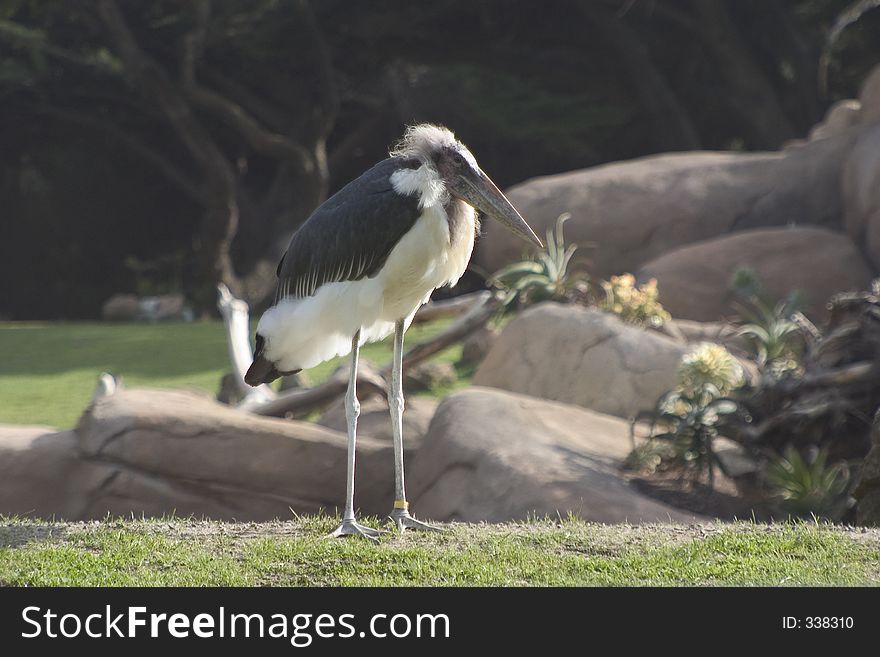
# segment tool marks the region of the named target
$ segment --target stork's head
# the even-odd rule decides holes
[[[492,181],[480,168],[468,148],[457,139],[451,131],[444,127],[430,124],[420,124],[408,127],[403,138],[390,154],[408,157],[416,157],[434,173],[444,192],[469,204],[481,212],[497,220],[518,236],[540,247],[542,243],[516,209]]]

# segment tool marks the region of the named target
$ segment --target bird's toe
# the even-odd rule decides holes
[[[378,537],[383,531],[363,525],[352,519],[342,520],[340,525],[328,536],[335,538],[347,536],[356,536],[370,540],[374,542],[378,542]]]
[[[407,509],[402,509],[396,508],[389,514],[388,519],[393,522],[399,532],[402,533],[407,529],[420,531],[443,532],[448,530],[444,528],[426,523],[416,519],[410,515]]]

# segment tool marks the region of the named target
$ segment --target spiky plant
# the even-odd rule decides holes
[[[755,274],[748,269],[740,270],[734,275],[733,287],[742,300],[736,306],[742,318],[737,335],[744,337],[753,350],[755,362],[762,374],[774,380],[799,372],[799,358],[802,342],[799,324],[792,319],[803,302],[801,294],[797,291],[792,292],[788,297],[776,303],[769,302],[762,293],[760,282]]]
[[[745,338],[753,348],[756,363],[761,370],[776,378],[797,370],[798,366],[796,346],[800,338],[798,325],[792,320],[787,305],[783,302],[766,311],[760,318],[744,324],[738,329],[737,334]]]
[[[783,454],[769,463],[766,469],[766,480],[782,499],[784,509],[794,515],[803,517],[813,515],[838,520],[848,507],[850,502],[847,490],[850,479],[850,472],[847,463],[841,462],[829,466],[827,449],[815,450],[806,458],[794,447],[790,446],[785,449]]]
[[[538,252],[535,258],[514,263],[496,272],[489,282],[505,291],[503,303],[505,307],[517,302],[523,305],[548,300],[563,300],[580,276],[572,274],[569,268],[573,256],[578,247],[574,244],[566,245],[563,232],[564,223],[571,217],[570,213],[563,213],[557,219],[554,227],[546,232],[546,248]]]

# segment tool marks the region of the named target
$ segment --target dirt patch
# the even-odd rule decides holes
[[[68,526],[61,523],[54,523],[50,524],[18,524],[0,525],[0,548],[15,548],[33,542],[43,542],[53,539],[63,539],[67,534]]]
[[[438,535],[446,545],[460,545],[462,549],[505,539],[538,543],[548,541],[548,548],[560,553],[617,555],[639,548],[674,546],[732,531],[753,532],[758,531],[775,532],[781,525],[752,522],[719,521],[688,525],[659,523],[639,525],[620,524],[614,525],[549,520],[515,523],[492,524],[486,523],[436,523],[447,531],[441,534],[409,533],[398,535],[392,531],[383,536],[382,543],[386,547],[404,549],[422,544],[436,544]],[[259,539],[322,539],[335,525],[337,520],[327,517],[240,523],[190,519],[131,521],[52,523],[31,524],[15,522],[0,526],[0,547],[13,548],[33,542],[62,542],[87,532],[104,529],[118,529],[162,535],[172,539],[214,541],[226,544],[224,548],[236,552],[236,545]],[[880,549],[880,528],[828,525],[829,530],[840,533],[851,539],[869,543]]]

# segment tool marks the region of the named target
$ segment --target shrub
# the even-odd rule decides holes
[[[648,420],[652,423],[649,442],[661,441],[671,446],[665,454],[655,450],[662,460],[689,469],[698,478],[705,474],[711,487],[714,480],[714,470],[717,465],[724,472],[724,467],[713,448],[713,441],[719,434],[719,427],[727,416],[739,411],[739,405],[727,396],[743,383],[742,368],[723,346],[707,343],[698,345],[683,357],[677,372],[678,386],[661,397],[654,410],[640,413],[633,422]],[[633,453],[632,462],[647,461],[647,456]]]
[[[785,449],[784,454],[769,463],[766,469],[767,483],[781,496],[783,509],[797,516],[819,516],[838,520],[850,505],[851,500],[846,492],[851,478],[848,466],[843,462],[832,465],[827,464],[827,449],[815,450],[805,459],[797,449],[791,446]]]
[[[802,302],[802,296],[798,291],[794,291],[786,298],[775,303],[768,301],[762,293],[760,282],[755,274],[748,269],[736,271],[733,281],[733,288],[742,300],[736,306],[742,316],[737,334],[745,338],[752,349],[755,362],[762,376],[775,380],[800,373],[800,360],[803,343],[799,325],[794,318],[799,312]]]
[[[639,286],[635,285],[635,277],[631,274],[627,273],[619,276],[613,276],[607,281],[600,281],[600,286],[604,295],[599,301],[597,305],[602,310],[613,313],[625,321],[637,325],[659,327],[671,318],[670,314],[662,307],[658,300],[658,293],[657,282],[654,278]]]

